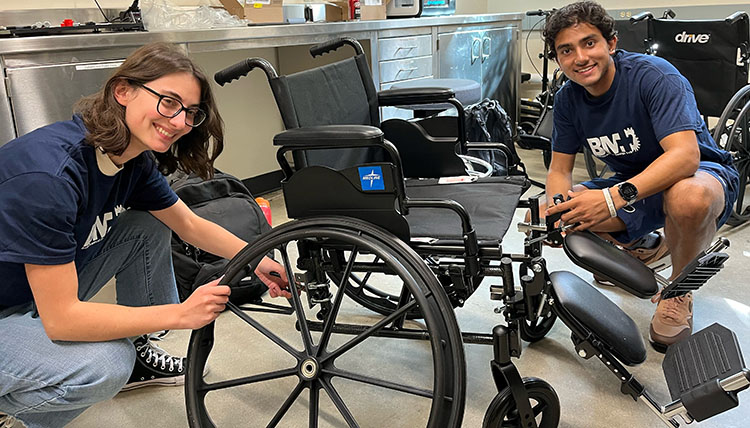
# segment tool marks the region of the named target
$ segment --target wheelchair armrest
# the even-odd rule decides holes
[[[379,129],[375,127],[364,125],[327,125],[323,126],[319,126],[295,128],[284,131],[274,136],[274,146],[299,147],[316,147],[320,146],[331,147],[341,146],[344,147],[358,147],[376,145],[382,145],[383,141],[383,132]]]
[[[551,149],[551,142],[549,138],[540,135],[524,134],[519,134],[519,138],[525,146],[535,149],[547,150]]]
[[[445,88],[401,88],[397,89],[390,89],[378,92],[378,102],[380,106],[388,106],[411,105],[425,104],[446,103],[455,98],[455,91]]]

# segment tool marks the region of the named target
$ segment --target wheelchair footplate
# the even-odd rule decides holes
[[[747,388],[749,373],[745,367],[736,335],[730,330],[718,323],[714,324],[697,332],[685,340],[671,345],[667,350],[662,366],[671,396],[673,400],[680,400],[690,416],[698,422],[738,406],[737,392]]]
[[[729,241],[723,237],[718,239],[712,246],[703,251],[686,266],[678,277],[671,281],[669,285],[662,290],[661,295],[661,299],[665,299],[682,296],[702,286],[722,269],[725,262],[729,257],[726,253],[718,252],[729,246]]]

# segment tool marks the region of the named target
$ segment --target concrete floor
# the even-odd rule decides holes
[[[522,357],[514,361],[522,375],[543,378],[555,388],[561,403],[561,427],[651,427],[664,426],[647,407],[619,393],[619,381],[596,359],[584,360],[575,355],[568,328],[558,321],[544,340],[530,345],[525,343]],[[750,224],[735,228],[723,227],[718,234],[730,238],[729,259],[724,270],[695,294],[694,322],[696,331],[717,321],[735,330],[743,349],[750,353]],[[151,426],[160,427],[182,427],[187,425],[183,387],[151,387],[120,394],[113,399],[93,406],[68,426],[75,428]],[[210,358],[209,380],[229,379],[240,374],[259,373],[290,365],[266,341],[231,313],[223,313],[216,326],[216,344]],[[264,426],[293,389],[294,383],[287,379],[261,383],[257,386],[228,389],[214,399],[210,393],[208,404],[219,427]],[[424,403],[410,396],[369,387],[342,384],[339,389],[362,426],[411,428],[424,425]],[[354,370],[410,384],[431,375],[429,349],[424,342],[382,339],[356,355]],[[463,427],[480,427],[488,405],[496,393],[489,370],[492,348],[484,345],[465,345],[467,388]],[[489,299],[488,284],[500,282],[487,280],[455,315],[463,331],[489,333],[495,324],[502,322],[502,317],[493,312],[498,303]],[[629,369],[658,401],[666,405],[669,395],[661,369],[663,356],[649,348],[646,363]],[[598,288],[634,319],[646,341],[654,304],[613,288]],[[746,427],[750,418],[750,394],[740,394],[740,406],[714,418],[694,425],[702,427]],[[592,275],[574,266],[560,249],[544,249],[550,270],[569,270],[592,282]],[[308,395],[305,389],[279,427],[306,427]],[[321,393],[321,427],[342,427],[347,426],[325,394]],[[189,332],[174,331],[165,339],[163,346],[174,354],[186,353]],[[521,151],[532,177],[543,180],[544,169],[536,152]],[[504,240],[504,251],[522,252],[522,238],[513,225]],[[278,193],[270,195],[275,223],[286,221],[281,197]],[[354,304],[345,308],[353,317],[372,318],[371,313]],[[577,168],[575,179],[584,179],[583,168]],[[290,322],[291,317],[284,317],[277,326]]]

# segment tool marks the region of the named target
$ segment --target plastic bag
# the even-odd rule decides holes
[[[237,27],[245,27],[250,21],[240,19],[221,8],[216,8],[205,5],[197,7],[185,7],[177,6],[167,0],[142,0],[140,3],[141,13],[145,29],[149,31],[170,30],[186,30]]]

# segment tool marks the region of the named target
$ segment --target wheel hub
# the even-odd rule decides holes
[[[306,380],[313,380],[317,378],[319,374],[320,370],[319,364],[315,359],[311,358],[307,358],[300,363],[299,372],[301,377]]]

